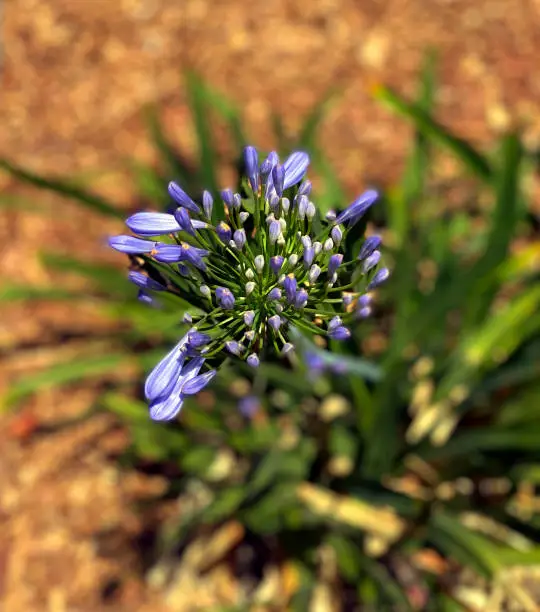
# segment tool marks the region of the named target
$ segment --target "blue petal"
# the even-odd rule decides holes
[[[133,254],[148,253],[155,249],[155,242],[149,241],[131,236],[123,235],[109,237],[109,245],[116,250],[124,253]]]
[[[177,394],[177,395],[168,396],[151,403],[149,410],[152,420],[159,421],[169,421],[175,418],[180,411],[183,405],[184,399],[182,395]]]
[[[294,185],[302,179],[310,162],[309,155],[304,152],[298,151],[291,154],[285,161],[283,165],[285,171],[284,188],[285,189]]]
[[[158,244],[157,247],[155,255],[154,255],[156,260],[163,263],[174,263],[185,260],[185,256],[184,251],[181,246],[164,244]]]
[[[180,392],[185,395],[192,395],[197,393],[209,384],[216,374],[216,370],[211,370],[203,374],[196,376],[190,380],[184,383]]]
[[[368,190],[360,196],[343,211],[335,220],[334,224],[340,224],[346,221],[352,221],[353,224],[358,221],[379,196],[376,190]]]
[[[167,289],[163,285],[140,272],[134,271],[130,271],[128,275],[129,280],[142,289],[158,291],[163,291]]]
[[[189,334],[185,334],[173,348],[154,368],[147,378],[145,384],[144,392],[148,400],[153,400],[159,397],[167,395],[171,392],[177,379],[181,372],[184,360],[183,350],[187,343]]]
[[[153,212],[140,212],[129,217],[126,221],[126,225],[135,233],[144,236],[162,235],[181,231],[181,227],[173,215],[165,213]]]
[[[180,205],[194,213],[198,215],[201,211],[201,209],[178,184],[174,182],[170,182],[168,186],[168,191],[171,197]]]

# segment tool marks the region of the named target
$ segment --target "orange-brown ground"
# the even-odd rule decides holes
[[[425,48],[435,45],[440,53],[438,102],[441,120],[483,146],[512,120],[523,121],[528,146],[540,145],[540,73],[536,70],[540,48],[540,1],[534,0],[347,0],[220,2],[205,0],[48,0],[8,0],[0,6],[2,25],[0,37],[0,154],[38,171],[86,177],[99,170],[98,189],[127,203],[132,188],[120,162],[127,156],[154,159],[140,116],[141,105],[154,100],[162,104],[169,130],[184,152],[191,153],[194,140],[179,77],[181,69],[189,66],[243,107],[248,128],[257,144],[270,144],[270,111],[282,113],[290,130],[331,84],[342,92],[325,123],[320,137],[350,194],[373,182],[388,182],[398,174],[407,143],[408,127],[370,100],[369,84],[381,80],[411,94]],[[131,610],[167,610],[172,598],[175,610],[197,610],[188,589],[172,596],[144,581],[136,542],[144,526],[130,505],[138,498],[158,493],[164,483],[121,472],[111,457],[126,444],[126,437],[111,418],[102,415],[74,427],[49,435],[30,435],[34,424],[50,424],[78,414],[87,404],[93,389],[79,385],[69,392],[45,391],[25,405],[23,413],[0,416],[0,601],[8,612]],[[35,258],[42,247],[119,261],[99,248],[103,235],[120,230],[120,224],[103,221],[62,202],[19,186],[0,173],[0,191],[27,196],[28,208],[0,208],[1,280],[48,284],[54,280]],[[4,389],[11,377],[48,363],[49,351],[35,347],[69,330],[107,329],[90,308],[35,305],[5,307],[0,318],[1,385]],[[65,348],[82,351],[84,345]]]

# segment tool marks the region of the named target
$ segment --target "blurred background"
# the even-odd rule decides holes
[[[49,0],[0,3],[0,138],[1,350],[0,492],[0,603],[12,611],[185,610],[537,610],[540,605],[539,504],[540,446],[538,245],[540,113],[540,3],[536,0],[362,0],[211,2],[203,0]],[[217,185],[235,182],[235,164],[242,139],[264,148],[292,149],[299,142],[311,150],[327,208],[343,206],[369,185],[385,193],[380,214],[369,221],[384,231],[396,274],[381,300],[380,314],[359,333],[352,355],[363,354],[384,371],[387,383],[326,381],[282,390],[276,382],[261,418],[227,424],[227,436],[219,437],[223,415],[210,392],[191,407],[209,418],[171,431],[148,421],[137,387],[155,357],[137,360],[125,347],[161,355],[175,334],[128,306],[136,293],[128,286],[119,290],[126,262],[104,247],[106,236],[123,231],[122,214],[112,212],[165,206],[159,186],[182,174],[200,194],[211,158]],[[272,436],[253,449],[239,434],[276,425],[286,471],[256,476],[262,460],[277,447]],[[231,413],[250,389],[250,379],[233,373],[222,384]],[[298,506],[274,500],[272,490],[285,479],[300,491]],[[311,431],[309,449],[295,445],[315,416],[334,437]],[[254,497],[228,478],[237,466],[245,486],[258,482]],[[217,491],[237,491],[216,510]],[[417,334],[406,338],[408,322],[423,322]],[[204,157],[207,130],[212,133],[212,157]],[[374,419],[358,416],[369,402]],[[334,513],[351,497],[357,505]],[[299,456],[301,468],[287,471]]]

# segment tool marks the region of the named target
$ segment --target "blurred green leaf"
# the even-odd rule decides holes
[[[75,200],[86,208],[104,215],[119,218],[124,217],[124,212],[119,208],[102,197],[91,193],[64,180],[40,175],[33,173],[14,164],[5,159],[0,159],[0,168],[5,170],[14,177],[22,181],[43,189],[62,195]]]
[[[2,403],[4,407],[9,407],[40,389],[50,388],[79,381],[88,378],[103,376],[112,372],[126,362],[127,355],[123,353],[110,353],[105,355],[83,358],[65,363],[56,364],[40,372],[27,375],[12,384],[9,389],[4,395]]]
[[[185,75],[185,85],[188,102],[197,135],[197,142],[199,157],[198,171],[200,183],[213,193],[218,193],[218,186],[216,173],[217,167],[217,155],[214,147],[212,135],[212,129],[209,123],[207,97],[207,93],[204,84],[195,73],[188,71]]]
[[[403,610],[413,612],[413,609],[404,590],[399,584],[391,575],[382,563],[373,560],[366,556],[361,556],[361,562],[362,568],[375,582],[381,594],[388,603],[397,606],[396,610]]]
[[[465,140],[454,135],[431,117],[419,104],[409,102],[385,86],[380,85],[374,88],[373,93],[375,98],[387,106],[392,110],[411,120],[419,131],[439,144],[452,154],[475,176],[485,182],[490,182],[493,174],[491,166],[487,159],[477,151]]]
[[[60,301],[67,300],[87,300],[88,296],[76,291],[69,290],[59,287],[34,287],[26,285],[4,284],[0,287],[0,303],[5,302],[42,300],[56,300]]]
[[[325,116],[336,97],[337,92],[335,88],[331,87],[325,92],[308,113],[304,119],[298,135],[296,147],[303,150],[311,151],[315,149],[316,145],[316,137]]]

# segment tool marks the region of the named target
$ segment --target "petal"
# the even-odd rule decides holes
[[[184,399],[183,396],[178,394],[174,396],[169,396],[154,402],[150,406],[150,417],[156,421],[169,421],[175,418],[182,408]]]
[[[211,370],[203,374],[197,376],[185,382],[181,389],[181,393],[185,395],[192,395],[197,393],[207,386],[209,382],[213,379],[216,374],[216,370]]]
[[[155,242],[150,241],[126,235],[120,235],[111,237],[110,237],[108,242],[111,247],[120,252],[131,254],[150,253],[155,247]]]
[[[334,223],[339,224],[348,221],[357,222],[365,213],[378,197],[378,192],[374,190],[368,190],[361,195],[352,203],[335,219]]]
[[[134,233],[145,236],[161,235],[181,231],[181,228],[174,216],[166,213],[152,212],[140,212],[131,216],[126,220],[126,224]]]
[[[302,179],[310,162],[309,155],[304,152],[298,151],[291,154],[285,161],[283,165],[285,172],[284,189],[294,185]]]
[[[200,208],[189,196],[178,184],[174,182],[170,182],[168,186],[168,191],[171,197],[180,205],[194,213],[197,214],[201,212]]]
[[[157,244],[156,252],[154,256],[157,261],[164,263],[174,263],[185,260],[185,255],[184,250],[181,246],[175,245],[161,244]]]
[[[147,399],[152,400],[170,394],[182,370],[184,359],[183,350],[187,343],[187,335],[186,333],[173,348],[154,368],[146,379],[144,390]]]
[[[130,271],[128,275],[129,280],[139,287],[146,290],[163,291],[167,289],[160,283],[150,278],[144,274],[140,272],[134,271]]]

